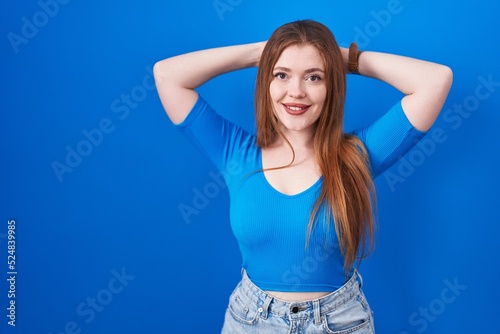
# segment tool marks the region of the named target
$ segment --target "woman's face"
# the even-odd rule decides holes
[[[272,101],[275,116],[278,118],[281,130],[285,132],[292,131],[308,131],[312,133],[315,124],[319,117],[322,110],[326,96],[325,69],[324,63],[320,53],[317,48],[309,44],[303,45],[294,45],[287,48],[283,51],[273,70],[273,79],[270,85],[270,94]]]

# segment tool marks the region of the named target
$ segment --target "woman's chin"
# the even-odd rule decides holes
[[[285,123],[281,123],[282,125],[282,130],[286,132],[288,132],[287,131],[296,133],[301,132],[306,132],[311,131],[311,124],[299,124],[292,122],[289,122]]]

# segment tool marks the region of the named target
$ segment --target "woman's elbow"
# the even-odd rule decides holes
[[[165,59],[155,63],[153,67],[153,74],[156,82],[159,83],[166,77],[170,67],[169,60],[170,59]]]
[[[439,82],[442,89],[447,94],[451,87],[453,80],[453,72],[451,68],[445,65],[440,65],[438,71],[436,71],[436,75],[438,76],[438,82]]]

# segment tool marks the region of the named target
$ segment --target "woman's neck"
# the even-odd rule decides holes
[[[273,151],[275,156],[280,162],[282,164],[288,164],[293,158],[293,165],[300,165],[311,159],[314,159],[314,142],[312,136],[299,132],[288,131],[283,133],[288,141],[288,142],[280,136],[277,137],[274,143],[270,145],[267,149]]]
[[[296,153],[303,152],[311,152],[314,148],[314,140],[312,131],[296,131],[286,129],[282,131],[287,140],[278,135],[275,142],[271,146],[278,148],[280,147],[289,149],[290,144]]]

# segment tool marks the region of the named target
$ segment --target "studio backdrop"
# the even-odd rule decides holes
[[[500,7],[495,0],[450,2],[422,0],[318,1],[209,0],[203,1],[113,1],[27,0],[2,2],[0,13],[1,96],[0,105],[0,332],[58,334],[219,333],[230,294],[240,278],[241,256],[229,224],[229,197],[219,171],[174,128],[160,105],[152,74],[153,63],[165,58],[200,49],[266,40],[279,25],[298,19],[313,19],[328,25],[342,47],[356,41],[361,49],[401,54],[445,64],[454,70],[454,84],[438,120],[423,140],[376,181],[378,200],[376,252],[361,264],[365,292],[374,312],[377,332],[399,334],[430,333],[499,333],[498,312],[500,268],[496,249],[500,235],[499,194],[500,59],[498,14]],[[198,90],[221,115],[254,132],[254,93],[256,69],[247,69],[215,78]],[[373,121],[402,97],[399,92],[383,83],[358,76],[349,76],[344,129],[349,131]],[[299,269],[304,276],[315,268],[312,262]]]

